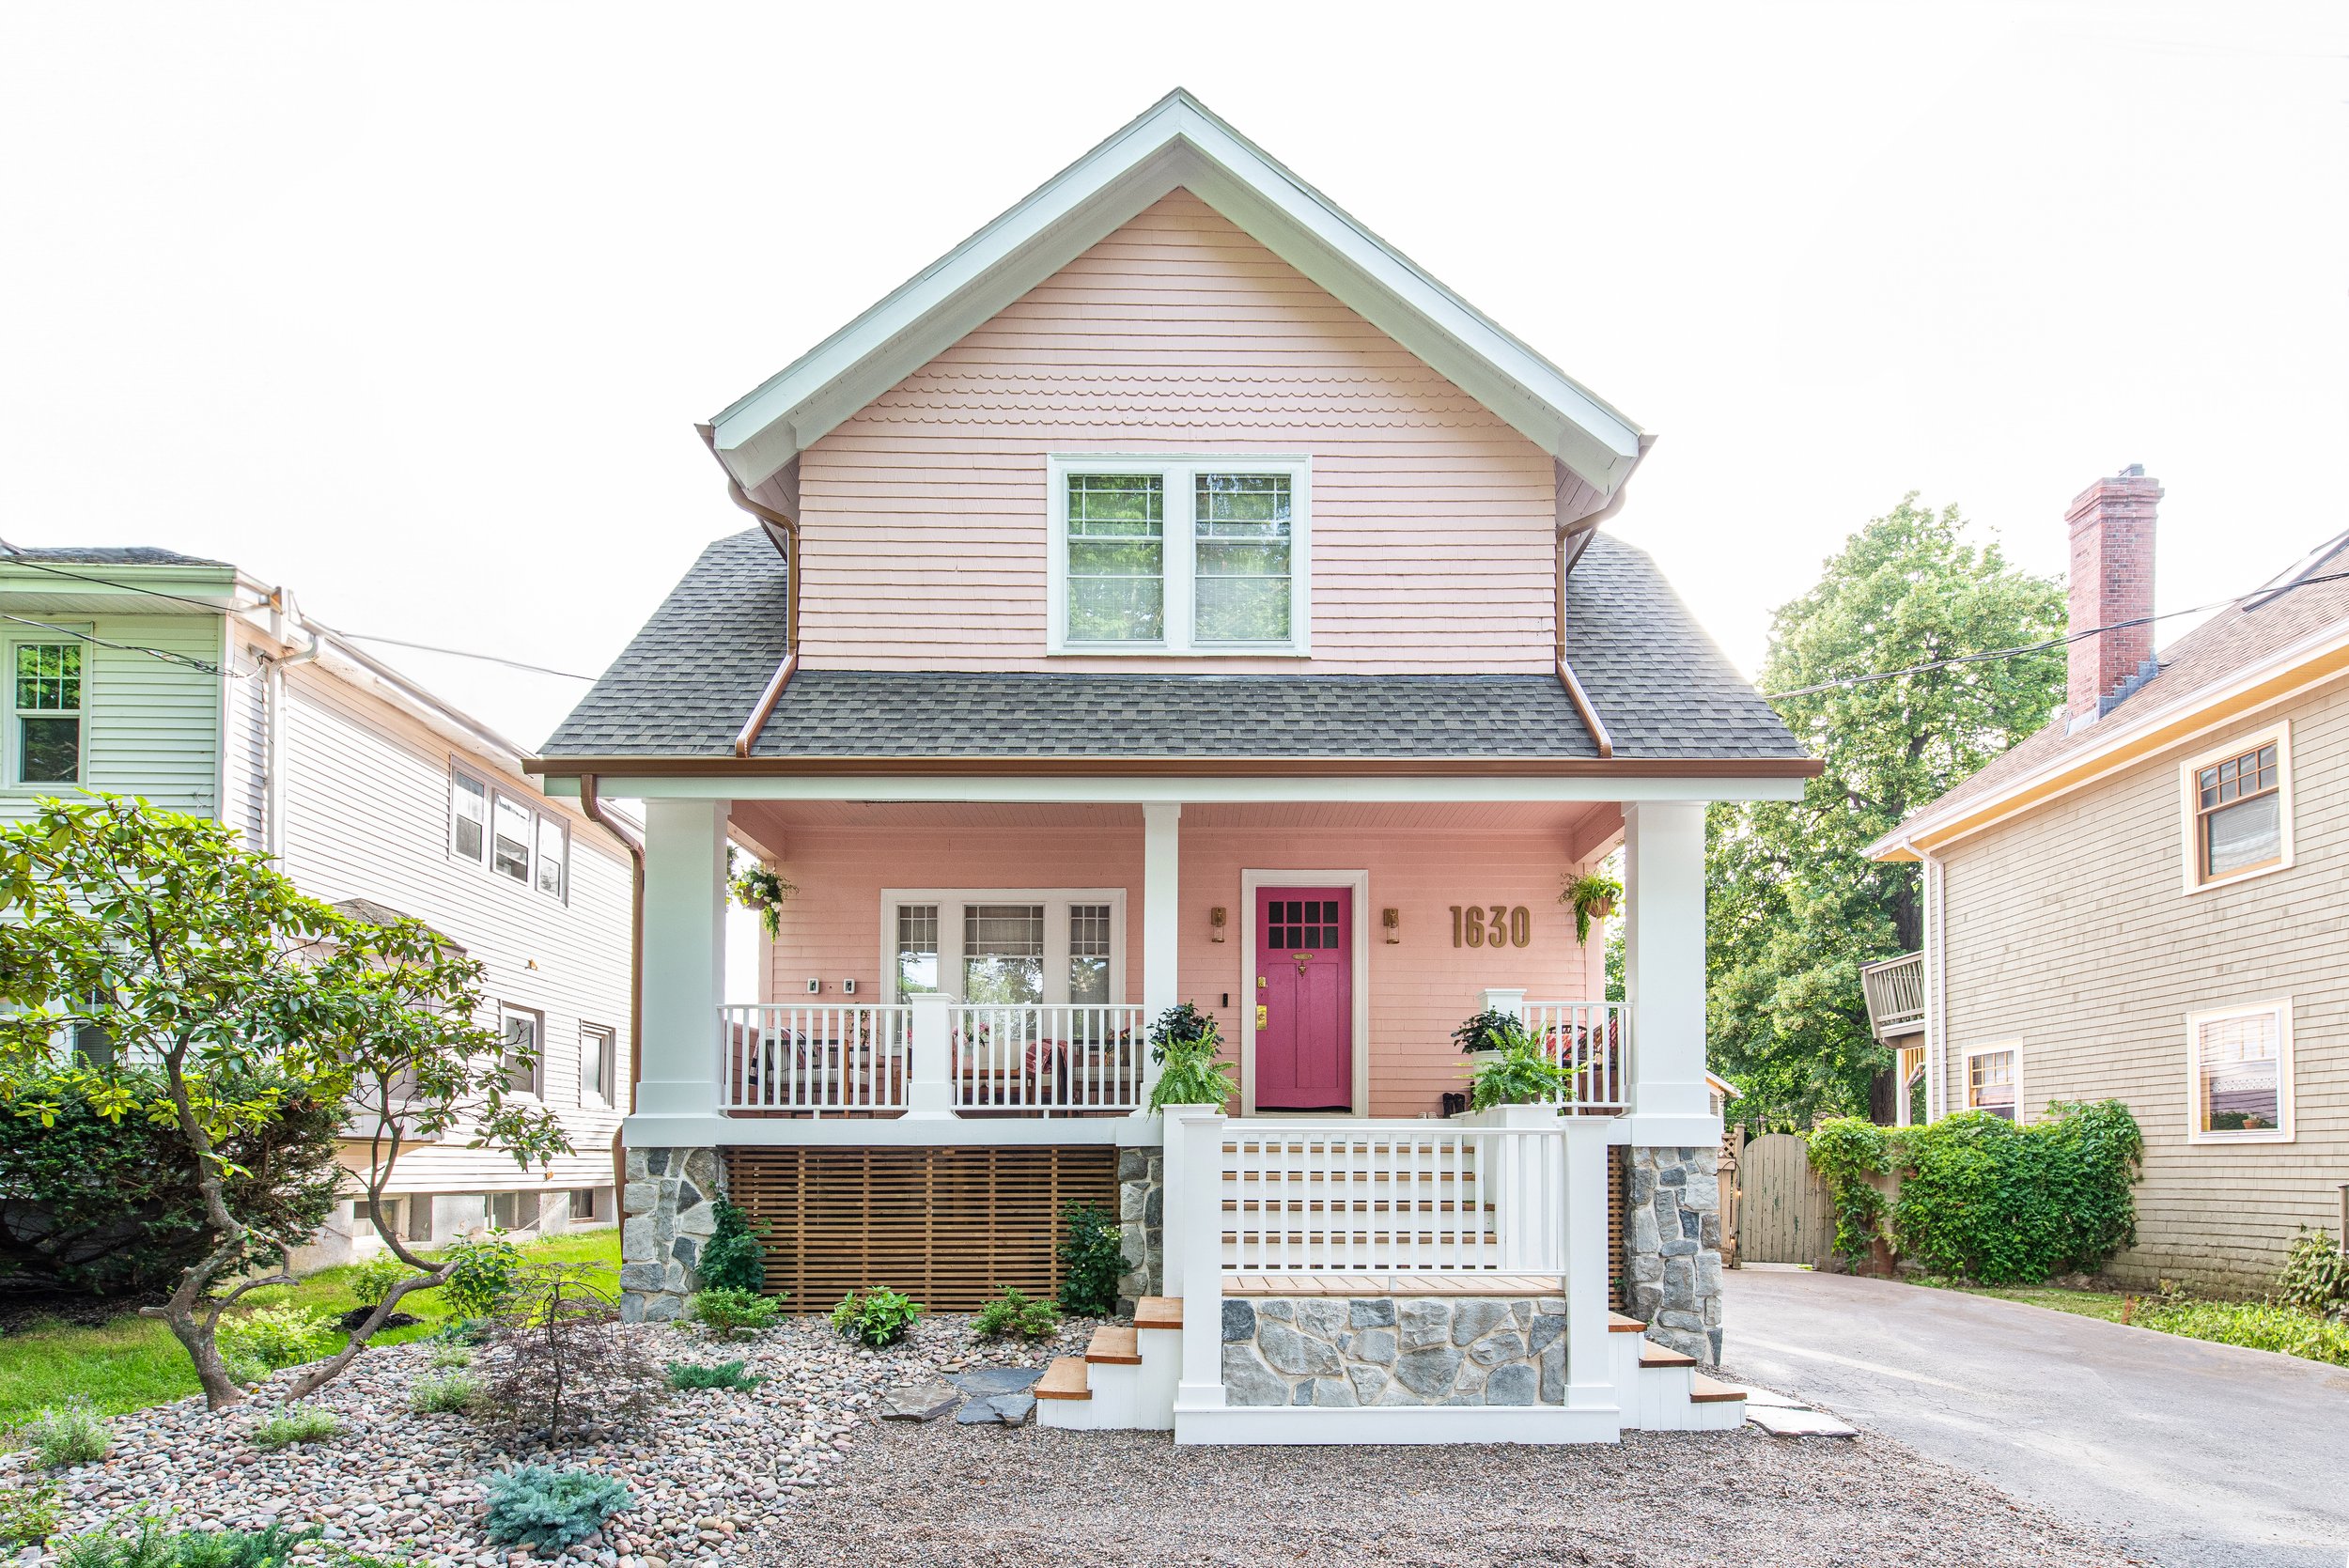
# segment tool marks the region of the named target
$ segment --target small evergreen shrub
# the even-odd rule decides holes
[[[714,1337],[726,1338],[754,1333],[773,1327],[780,1319],[783,1309],[781,1300],[747,1289],[729,1287],[706,1287],[689,1298],[686,1315],[707,1327]]]
[[[254,1440],[258,1447],[275,1451],[295,1444],[325,1440],[337,1435],[340,1429],[339,1420],[332,1413],[317,1406],[304,1405],[277,1410],[262,1420],[255,1428]]]
[[[495,1323],[488,1317],[461,1317],[447,1320],[428,1338],[437,1345],[448,1345],[461,1348],[480,1345],[488,1341],[495,1331]]]
[[[714,1230],[702,1247],[694,1268],[703,1290],[716,1288],[755,1293],[764,1286],[765,1268],[763,1249],[744,1211],[726,1198],[721,1196],[713,1202]]]
[[[1002,1296],[986,1304],[975,1316],[972,1328],[983,1338],[1017,1337],[1035,1341],[1056,1338],[1062,1326],[1059,1312],[1051,1303],[1029,1298],[1017,1289],[1007,1286]]]
[[[57,1527],[59,1513],[54,1483],[43,1482],[28,1487],[0,1487],[0,1547],[14,1548],[43,1544]]]
[[[2341,1253],[2329,1233],[2302,1231],[2295,1235],[2278,1281],[2276,1295],[2281,1304],[2341,1320],[2349,1318],[2349,1254]]]
[[[57,1568],[177,1568],[179,1538],[163,1529],[162,1520],[144,1512],[130,1517],[131,1532],[125,1535],[117,1527],[118,1521],[102,1529],[68,1538],[55,1554]]]
[[[525,1545],[544,1555],[553,1555],[596,1532],[614,1514],[631,1506],[632,1499],[627,1486],[614,1477],[577,1468],[558,1470],[533,1464],[499,1475],[489,1483],[486,1534],[490,1543],[501,1545]]]
[[[256,1310],[240,1316],[224,1316],[218,1326],[216,1342],[225,1358],[257,1364],[272,1372],[315,1360],[334,1351],[335,1335],[319,1310],[288,1303]]]
[[[113,1435],[109,1424],[86,1398],[76,1396],[58,1405],[41,1408],[24,1427],[23,1435],[42,1468],[54,1469],[99,1462],[111,1451]]]
[[[899,1292],[878,1286],[863,1292],[849,1292],[831,1313],[832,1326],[848,1337],[870,1348],[885,1348],[903,1341],[926,1309]]]
[[[323,1532],[318,1526],[290,1529],[281,1524],[273,1524],[262,1531],[251,1532],[231,1529],[180,1532],[172,1538],[176,1568],[284,1568],[303,1544],[319,1538]]]
[[[744,1361],[739,1359],[712,1365],[671,1361],[665,1365],[666,1382],[673,1390],[687,1391],[716,1389],[730,1391],[749,1391],[768,1380],[765,1376],[746,1374]]]
[[[1121,1227],[1113,1216],[1098,1206],[1073,1203],[1063,1209],[1063,1238],[1058,1250],[1065,1270],[1058,1295],[1059,1308],[1076,1316],[1107,1316],[1116,1312],[1120,1282],[1128,1269]]]
[[[453,1371],[445,1374],[420,1378],[411,1387],[410,1408],[416,1414],[452,1414],[464,1412],[478,1399],[480,1391],[479,1380],[465,1371]]]
[[[506,1309],[514,1297],[523,1263],[521,1249],[496,1232],[478,1239],[467,1238],[457,1241],[450,1250],[456,1263],[441,1290],[449,1309],[463,1318],[491,1317]]]

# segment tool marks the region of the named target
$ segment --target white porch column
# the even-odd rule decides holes
[[[1566,1407],[1570,1409],[1612,1409],[1620,1406],[1613,1374],[1608,1296],[1608,1200],[1609,1117],[1563,1117],[1566,1208]]]
[[[646,807],[642,1068],[635,1110],[645,1116],[713,1115],[717,1106],[724,956],[726,801],[710,800],[648,799]]]
[[[1224,1117],[1221,1106],[1168,1107],[1165,1112],[1169,1180],[1164,1199],[1165,1253],[1170,1261],[1180,1256],[1183,1361],[1176,1400],[1178,1409],[1216,1408],[1227,1404],[1221,1371],[1222,1184]]]
[[[1705,1072],[1705,960],[1704,803],[1696,801],[1641,801],[1625,805],[1626,881],[1625,940],[1626,988],[1632,1017],[1632,1143],[1641,1145],[1705,1146],[1718,1141],[1720,1123],[1711,1112]]]
[[[951,1070],[950,1007],[955,1000],[942,992],[917,993],[907,998],[910,1012],[908,1074],[908,1120],[940,1120],[953,1117]]]
[[[1142,989],[1144,1032],[1153,1027],[1163,1011],[1178,1002],[1179,900],[1178,896],[1180,802],[1151,802],[1142,805],[1144,820],[1143,886],[1143,972]],[[1145,1098],[1155,1084],[1159,1070],[1144,1052],[1143,1091]]]

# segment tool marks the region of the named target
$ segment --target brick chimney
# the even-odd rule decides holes
[[[2163,493],[2158,482],[2144,475],[2142,464],[2130,464],[2116,476],[2099,480],[2073,501],[2066,516],[2070,530],[2069,629],[2074,633],[2153,614],[2156,505]],[[2080,639],[2068,644],[2067,708],[2073,727],[2093,722],[2153,658],[2153,626],[2141,624]]]

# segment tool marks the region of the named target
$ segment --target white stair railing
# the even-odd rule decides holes
[[[885,1004],[736,1004],[721,1008],[721,1110],[796,1112],[816,1116],[850,1113],[894,1114],[906,1110],[911,1020],[910,1007]]]
[[[1124,1004],[960,1004],[950,1007],[952,1106],[957,1113],[990,1111],[1042,1115],[1136,1110],[1144,1103],[1147,1048],[1143,1007]]]
[[[1565,1072],[1565,1083],[1557,1103],[1569,1111],[1612,1112],[1628,1110],[1631,1075],[1631,1013],[1628,1003],[1618,1001],[1525,1001],[1520,1016],[1527,1031],[1543,1048],[1547,1055]]]

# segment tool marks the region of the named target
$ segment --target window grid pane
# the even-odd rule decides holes
[[[1110,999],[1111,927],[1111,907],[1107,905],[1072,905],[1069,908],[1069,1001],[1073,1003],[1107,1003]]]
[[[1199,641],[1286,641],[1290,638],[1292,483],[1286,474],[1200,474],[1194,481],[1194,630]]]
[[[530,863],[533,819],[530,812],[501,795],[494,801],[493,865],[495,870],[523,883],[530,881]]]
[[[20,644],[16,650],[15,706],[20,712],[78,713],[81,708],[82,648],[78,644]]]
[[[901,999],[913,994],[938,991],[940,907],[933,905],[897,906],[896,964],[898,994]]]
[[[1159,641],[1164,638],[1164,484],[1159,474],[1071,474],[1067,481],[1067,637],[1073,641]]]
[[[2277,1013],[2267,1011],[2206,1021],[2199,1029],[2198,1096],[2201,1129],[2207,1133],[2278,1131],[2280,1125],[2280,1028]]]
[[[452,779],[452,848],[456,854],[477,862],[484,859],[489,806],[488,792],[485,785],[462,774],[453,774]]]
[[[1968,1059],[1969,1079],[1968,1106],[2012,1120],[2015,1117],[2015,1059],[2013,1050],[1981,1053]]]
[[[981,1004],[1024,1004],[1043,1001],[1043,960],[1045,941],[1045,906],[1044,905],[968,905],[964,907],[963,936],[964,999]]]
[[[527,1051],[531,1057],[527,1063],[518,1060],[509,1061],[506,1072],[507,1087],[512,1092],[529,1094],[537,1092],[538,1082],[540,1023],[537,1014],[509,1009],[503,1014],[501,1032],[506,1053],[512,1058]]]

